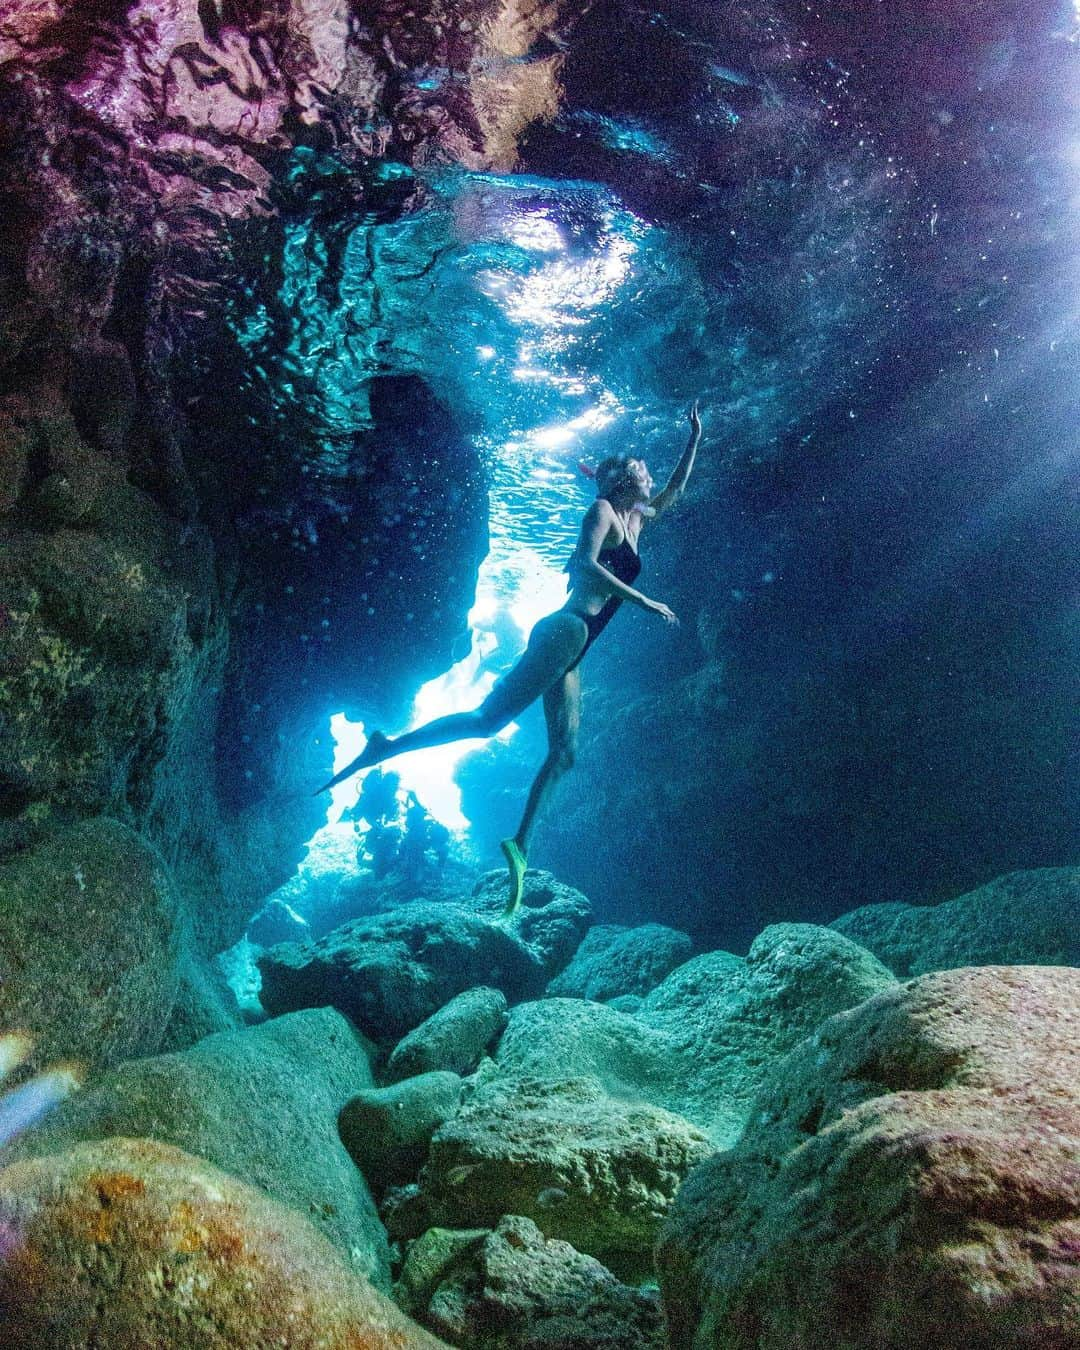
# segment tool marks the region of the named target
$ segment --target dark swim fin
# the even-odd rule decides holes
[[[316,796],[331,789],[357,772],[380,762],[385,755],[388,739],[381,731],[373,731],[362,753],[312,794]]]
[[[523,890],[523,882],[527,864],[526,859],[513,838],[501,840],[500,847],[506,859],[510,874],[509,893],[504,915],[509,916],[516,912],[520,904]]]

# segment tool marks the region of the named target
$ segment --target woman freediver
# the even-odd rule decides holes
[[[625,600],[675,625],[677,618],[668,606],[632,588],[641,568],[637,545],[645,520],[657,517],[672,506],[684,489],[692,470],[702,429],[696,401],[689,412],[690,439],[666,486],[653,497],[653,481],[643,459],[627,455],[608,456],[594,472],[598,496],[585,515],[569,565],[570,589],[565,606],[535,623],[524,653],[475,710],[444,716],[392,739],[374,730],[362,753],[317,791],[325,791],[357,772],[403,753],[468,738],[493,736],[542,695],[548,738],[548,753],[532,784],[517,833],[500,844],[510,870],[510,894],[505,912],[512,913],[520,904],[529,838],[539,810],[557,781],[573,764],[580,718],[580,660]]]

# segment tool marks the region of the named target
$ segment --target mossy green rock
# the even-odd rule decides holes
[[[329,1008],[273,1020],[259,1027],[213,1035],[185,1052],[130,1061],[96,1078],[13,1146],[13,1156],[38,1156],[65,1148],[76,1142],[116,1136],[147,1137],[177,1146],[212,1163],[303,1214],[344,1252],[353,1268],[379,1285],[388,1284],[389,1259],[386,1238],[364,1179],[353,1165],[338,1136],[337,1117],[342,1106],[358,1089],[373,1084],[365,1046],[346,1020]]]
[[[301,1215],[202,1160],[151,1140],[114,1138],[80,1145],[60,1154],[18,1163],[0,1170],[0,1231],[4,1236],[4,1259],[0,1263],[0,1313],[6,1350],[85,1350],[89,1345],[118,1350],[266,1350],[437,1350],[443,1344],[411,1322],[352,1268],[341,1252]]]
[[[705,1134],[683,1119],[646,1103],[614,1099],[593,1079],[496,1078],[482,1085],[460,1111],[436,1132],[420,1182],[436,1225],[493,1228],[506,1213],[530,1217],[547,1236],[560,1238],[621,1271],[651,1270],[651,1250],[662,1218],[687,1170],[713,1150]]]
[[[688,1177],[668,1217],[657,1255],[673,1350],[783,1350],[830,1345],[849,1350],[897,1350],[948,1345],[949,1350],[1076,1350],[1080,1345],[1080,969],[986,967],[931,974],[887,991],[830,1020],[774,1067],[738,1145],[706,1162]]]
[[[971,892],[933,906],[915,906],[899,903],[865,906],[841,916],[831,926],[873,952],[899,976],[919,975],[935,970],[987,964],[1039,964],[1080,966],[1080,868],[1045,868],[1006,874]]]
[[[339,1114],[339,1132],[343,1143],[358,1168],[378,1190],[415,1179],[425,1158],[432,1135],[459,1108],[463,1087],[462,1078],[451,1072],[434,1070],[383,1088],[373,1088],[358,1093],[349,1100]]]
[[[158,1049],[177,995],[183,928],[179,902],[160,856],[131,830],[114,820],[100,818],[60,830],[35,848],[0,865],[0,1028],[25,1030],[35,1039],[34,1066],[58,1059],[76,1060],[91,1070]]]

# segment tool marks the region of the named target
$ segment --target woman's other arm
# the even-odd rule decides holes
[[[609,592],[650,612],[657,613],[668,622],[677,622],[676,616],[667,606],[646,596],[623,582],[599,562],[599,555],[612,525],[618,519],[610,503],[603,499],[599,499],[590,506],[584,519],[576,548],[568,566],[572,577],[584,575],[602,581]]]

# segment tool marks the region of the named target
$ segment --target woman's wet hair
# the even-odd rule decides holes
[[[631,461],[638,457],[631,454],[622,453],[608,456],[595,468],[595,479],[598,496],[608,498],[612,492],[616,491],[622,486],[634,483],[634,479],[628,467]]]

